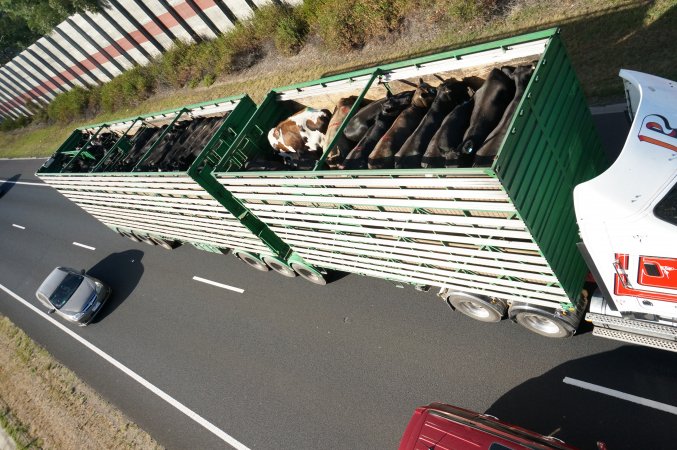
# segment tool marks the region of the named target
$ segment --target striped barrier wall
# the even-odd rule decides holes
[[[144,65],[170,48],[177,39],[187,42],[195,42],[211,39],[232,28],[235,23],[249,17],[254,10],[266,4],[282,2],[275,0],[106,0],[104,9],[95,13],[89,12],[73,15],[0,68],[0,119],[14,119],[34,114],[35,109],[45,107],[59,94],[78,86],[88,88],[104,83],[136,65]],[[287,4],[299,4],[303,0],[285,0]]]

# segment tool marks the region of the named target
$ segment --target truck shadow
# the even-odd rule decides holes
[[[644,398],[673,405],[677,396],[677,360],[671,352],[635,346],[624,346],[614,350],[570,361],[516,387],[497,400],[486,412],[503,420],[546,435],[551,434],[578,448],[596,448],[596,441],[604,441],[610,449],[674,448],[674,427],[665,425],[676,422],[672,414],[635,403],[599,393],[572,384],[578,380]]]
[[[135,289],[143,274],[144,270],[143,265],[141,261],[144,255],[143,251],[136,249],[131,249],[126,251],[110,254],[88,270],[87,274],[99,279],[110,286],[112,290],[111,296],[97,316],[93,319],[93,324],[112,314],[115,309],[123,303]]]
[[[0,184],[0,198],[1,198],[6,194],[14,187],[16,182],[20,179],[21,175],[22,174],[17,174],[12,177],[4,181]]]

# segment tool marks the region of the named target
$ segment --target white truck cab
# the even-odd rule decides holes
[[[616,161],[602,174],[577,186],[573,192],[577,219],[584,246],[583,251],[600,290],[591,299],[590,312],[585,318],[596,326],[594,334],[624,341],[677,351],[677,108],[677,83],[651,75],[622,69],[619,74],[625,81],[629,113],[633,119],[631,128],[624,146]]]

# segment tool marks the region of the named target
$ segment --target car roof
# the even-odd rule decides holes
[[[75,271],[73,269],[62,267],[57,267],[50,273],[40,286],[37,291],[37,292],[41,293],[48,298],[56,289],[65,278],[69,274],[73,273]]]

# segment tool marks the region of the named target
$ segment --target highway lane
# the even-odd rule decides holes
[[[599,438],[614,448],[668,448],[675,415],[564,384],[568,377],[673,405],[677,396],[675,355],[603,340],[584,333],[568,341],[553,341],[535,336],[508,322],[487,326],[453,313],[435,297],[385,282],[351,275],[323,287],[269,273],[255,272],[230,256],[211,254],[185,247],[169,252],[120,238],[50,188],[19,184],[2,187],[4,194],[0,199],[0,282],[36,306],[33,293],[38,283],[57,263],[103,272],[117,292],[97,323],[87,328],[68,327],[250,448],[395,448],[410,414],[417,405],[438,400],[493,414],[547,434],[559,429],[555,436],[588,448]],[[6,315],[169,448],[223,448],[225,443],[5,293],[0,292],[0,313]],[[42,161],[0,161],[0,180],[22,174],[18,181],[34,182],[32,173]],[[193,281],[194,275],[241,288],[242,294]],[[97,250],[73,246],[73,241],[88,245]]]

